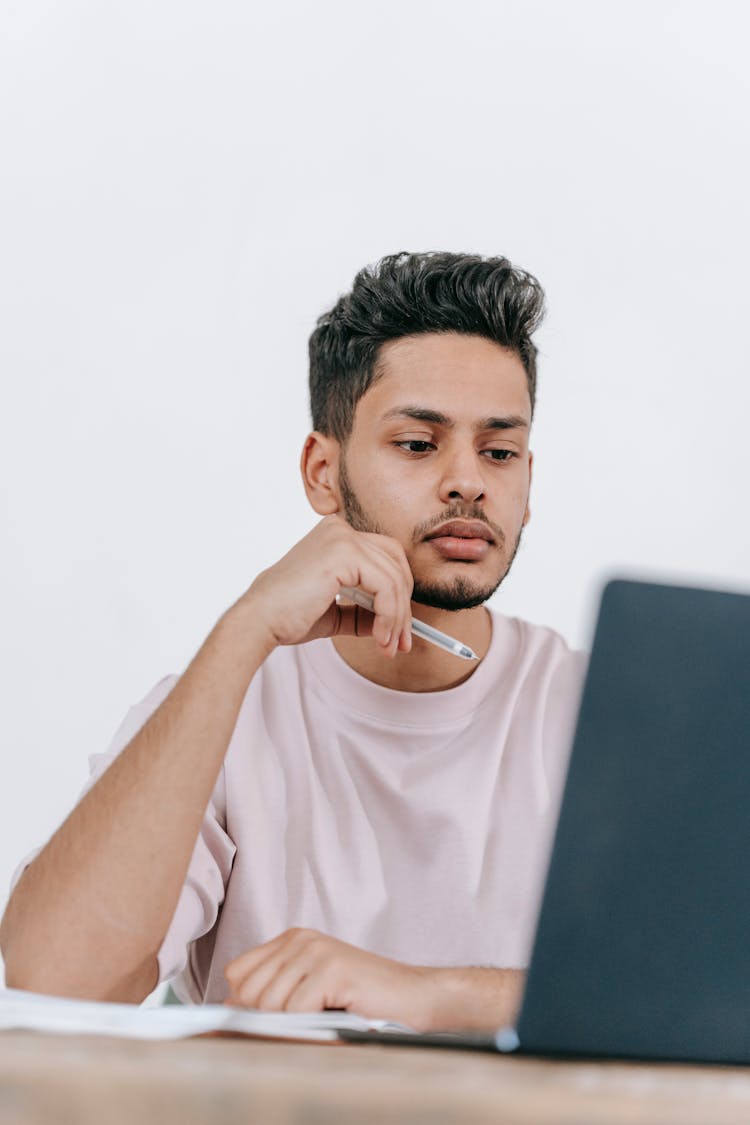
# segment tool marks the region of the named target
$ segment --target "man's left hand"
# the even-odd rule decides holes
[[[275,938],[239,956],[226,966],[225,975],[230,988],[227,1003],[269,1011],[312,1012],[327,1009],[344,1009],[371,1018],[385,1017],[419,1030],[427,1030],[433,1022],[432,1004],[438,970],[409,965],[367,952],[314,930],[289,929]]]

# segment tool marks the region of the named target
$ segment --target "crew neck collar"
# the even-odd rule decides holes
[[[512,620],[489,609],[492,632],[488,651],[471,676],[456,686],[437,691],[423,692],[397,690],[374,683],[351,668],[336,650],[332,640],[328,638],[312,642],[300,647],[301,657],[314,674],[322,691],[333,698],[337,710],[343,709],[377,718],[380,722],[403,726],[433,726],[459,719],[479,708],[513,657],[516,634]]]

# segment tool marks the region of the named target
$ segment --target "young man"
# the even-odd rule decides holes
[[[262,573],[222,617],[182,676],[163,680],[127,717],[75,810],[36,857],[25,861],[0,929],[8,985],[44,992],[140,1002],[160,980],[174,977],[181,998],[301,1011],[332,1007],[400,1020],[419,1029],[495,1027],[511,1019],[518,1005],[582,680],[582,660],[554,633],[484,608],[511,566],[528,515],[532,460],[528,442],[535,396],[536,350],[530,338],[542,315],[543,295],[537,281],[504,260],[447,254],[400,255],[359,273],[352,289],[319,323],[310,340],[312,431],[301,454],[302,483],[320,522],[278,562]],[[412,615],[464,642],[480,657],[470,664],[411,635]],[[374,598],[373,613],[337,601],[342,587],[356,587]]]

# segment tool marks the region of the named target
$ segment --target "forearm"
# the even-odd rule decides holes
[[[9,902],[0,930],[8,986],[68,995],[141,1001],[156,981],[156,956],[177,903],[203,816],[217,778],[249,682],[271,649],[264,636],[253,637],[248,605],[232,609],[219,622],[168,697],[77,806],[24,874]]]

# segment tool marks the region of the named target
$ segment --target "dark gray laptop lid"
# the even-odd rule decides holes
[[[617,580],[608,585],[603,595],[518,1030],[522,1051],[750,1063],[750,596]]]

